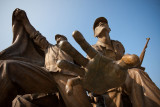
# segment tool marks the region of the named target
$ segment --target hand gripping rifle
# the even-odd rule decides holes
[[[145,54],[148,43],[150,39],[151,38],[147,38],[146,37],[147,41],[144,48],[143,49],[140,56],[140,61],[139,68],[143,70],[145,70],[145,68],[143,67],[141,67]]]

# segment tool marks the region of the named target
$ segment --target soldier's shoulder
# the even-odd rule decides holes
[[[113,47],[115,48],[119,48],[124,50],[125,52],[125,49],[123,45],[120,41],[116,40],[111,40],[112,42]]]
[[[116,53],[118,58],[116,59],[119,59],[124,55],[125,51],[125,49],[123,45],[120,41],[116,40],[111,40],[112,42],[113,47]]]
[[[112,44],[118,44],[122,45],[122,43],[120,41],[116,40],[111,40]]]

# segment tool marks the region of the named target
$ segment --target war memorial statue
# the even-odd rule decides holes
[[[144,55],[143,53],[140,57],[134,54],[124,54],[125,50],[123,46],[119,41],[111,40],[109,34],[111,30],[108,24],[108,20],[106,18],[102,17],[97,18],[93,26],[94,36],[98,38],[98,40],[96,44],[92,46],[87,42],[79,31],[74,31],[72,35],[75,40],[87,54],[87,59],[82,55],[68,42],[66,37],[59,34],[55,36],[56,44],[54,45],[50,44],[43,35],[32,26],[24,10],[19,9],[15,9],[12,16],[13,44],[10,47],[0,52],[0,106],[3,107],[54,107],[103,107],[160,107],[160,89],[154,84],[141,65]]]

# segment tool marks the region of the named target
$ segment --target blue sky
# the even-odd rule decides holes
[[[62,34],[66,36],[71,44],[81,52],[84,56],[86,55],[79,46],[72,38],[72,32],[75,30],[79,30],[90,44],[96,44],[97,39],[93,37],[93,24],[96,18],[103,16],[107,18],[109,22],[109,25],[111,29],[110,37],[115,40],[119,40],[124,46],[127,53],[140,55],[141,52],[146,42],[146,38],[149,37],[151,38],[146,53],[143,64],[142,64],[146,69],[145,71],[147,72],[155,84],[160,88],[160,70],[159,66],[160,56],[159,57],[160,49],[160,1],[158,0],[0,0],[0,51],[1,51],[11,45],[12,39],[12,13],[16,7],[25,10],[27,14],[32,25],[44,35],[50,43],[55,44],[54,35],[57,34]]]

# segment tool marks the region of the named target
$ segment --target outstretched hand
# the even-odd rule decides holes
[[[89,59],[86,58],[77,51],[70,43],[66,41],[60,42],[60,48],[72,57],[78,65],[65,61],[58,61],[57,65],[62,69],[64,69],[77,73],[80,77],[80,79],[73,80],[71,83],[69,80],[69,86],[71,86],[70,89],[72,89],[71,87],[81,80],[82,82],[83,87],[88,90],[94,92],[98,94],[102,94],[103,93],[107,90],[111,88],[118,87],[124,83],[126,77],[127,71],[128,68],[131,67],[135,66],[139,60],[138,56],[134,55],[129,55],[129,54],[122,57],[122,59],[118,61],[114,61],[104,56],[93,48],[84,38],[80,32],[78,31],[76,31],[72,34],[75,40],[87,54],[89,58]],[[68,93],[69,92],[71,91],[67,89]],[[68,87],[67,85],[66,89]]]

